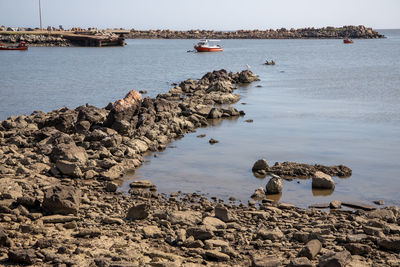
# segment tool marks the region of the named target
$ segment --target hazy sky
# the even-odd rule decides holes
[[[177,30],[200,29],[212,29],[221,30],[287,28],[357,25],[361,24],[378,29],[389,28],[400,28],[400,0],[242,0],[119,0],[41,0],[43,26],[54,26],[63,25],[65,29],[76,26],[85,27],[113,28],[118,27],[141,29],[173,29]],[[38,0],[0,0],[0,25],[39,27]]]

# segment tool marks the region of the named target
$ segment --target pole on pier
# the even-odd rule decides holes
[[[40,24],[40,29],[42,29],[42,24],[41,9],[41,0],[39,0],[39,10]]]

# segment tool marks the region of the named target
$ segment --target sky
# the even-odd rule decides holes
[[[43,27],[52,26],[57,27],[62,24],[64,28],[78,27],[119,28],[146,30],[151,29],[167,29],[178,30],[201,29],[228,30],[249,29],[266,29],[316,27],[352,25],[363,25],[377,29],[383,29],[400,28],[400,0],[245,0],[121,0],[41,0]],[[19,27],[39,27],[39,0],[0,0],[0,25]]]

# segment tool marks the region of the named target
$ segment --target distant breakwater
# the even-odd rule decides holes
[[[203,38],[224,39],[339,39],[343,38],[364,39],[385,38],[385,36],[370,28],[361,25],[359,26],[327,27],[321,28],[315,28],[287,29],[283,28],[275,30],[274,29],[264,30],[248,30],[226,31],[202,30],[177,31],[173,30],[149,30],[141,31],[132,29],[129,34],[124,37],[130,39],[199,39]]]

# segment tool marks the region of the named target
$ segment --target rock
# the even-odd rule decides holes
[[[142,204],[138,204],[131,207],[128,211],[126,218],[132,220],[139,220],[147,218],[149,214],[149,207],[147,204],[143,203]]]
[[[375,203],[377,205],[385,205],[385,201],[383,200],[376,200],[372,202]]]
[[[206,258],[213,260],[222,261],[228,261],[230,258],[230,256],[224,253],[220,252],[216,250],[207,250],[205,253]]]
[[[319,171],[317,171],[312,179],[312,186],[313,188],[328,189],[334,189],[335,187],[335,185],[333,179],[332,180],[331,176]]]
[[[122,112],[132,108],[133,107],[137,108],[136,107],[142,102],[142,98],[141,94],[134,90],[132,90],[128,92],[128,93],[124,98],[119,100],[114,103],[113,108],[116,112]]]
[[[215,144],[220,142],[219,141],[212,138],[209,140],[210,145],[211,144]]]
[[[347,265],[352,259],[350,252],[349,252],[345,250],[344,251],[335,253],[330,253],[322,256],[319,260],[319,262],[318,267],[345,267],[349,265]]]
[[[252,194],[251,198],[255,199],[256,200],[261,200],[266,198],[266,195],[264,190],[261,186],[260,188],[256,189],[254,193]]]
[[[106,188],[105,188],[107,192],[116,192],[118,188],[118,185],[116,183],[112,182],[108,182],[106,185]]]
[[[342,205],[341,201],[335,200],[333,201],[331,201],[329,205],[330,208],[333,209],[340,209],[341,207],[341,203]]]
[[[83,175],[80,168],[77,163],[67,161],[63,160],[59,160],[56,162],[56,166],[61,173],[75,178],[79,178],[83,176]]]
[[[383,249],[392,251],[396,252],[400,252],[400,238],[399,236],[395,236],[395,237],[386,238],[382,238],[378,240],[378,246]]]
[[[208,227],[211,227],[217,229],[225,229],[226,227],[226,223],[217,218],[212,217],[208,216],[203,219],[202,224]]]
[[[72,143],[61,143],[55,146],[52,151],[50,156],[53,161],[56,162],[60,160],[63,160],[71,162],[75,162],[79,164],[80,165],[85,165],[87,160],[88,160],[88,156],[85,149],[82,147],[78,147],[75,143],[71,142]]]
[[[143,234],[145,238],[159,238],[163,237],[163,234],[161,230],[156,226],[147,226],[143,228]]]
[[[79,232],[74,235],[77,237],[91,237],[89,238],[97,237],[101,236],[101,231],[99,229],[93,228],[95,229],[82,229],[78,231]]]
[[[214,236],[213,232],[206,226],[201,226],[197,227],[191,227],[186,230],[187,237],[192,236],[193,236],[195,240],[205,240],[213,238]]]
[[[278,194],[282,192],[283,184],[282,178],[280,178],[272,177],[269,181],[266,186],[266,193],[269,194]]]
[[[219,109],[215,108],[212,108],[209,114],[208,113],[208,118],[213,119],[217,119],[222,117],[222,113]]]
[[[60,185],[61,186],[56,186],[49,189],[45,192],[44,199],[42,205],[45,210],[51,213],[56,214],[77,214],[79,209],[81,193],[80,189],[75,188],[70,186],[66,186]]]
[[[15,199],[15,200],[23,195],[22,192],[22,188],[14,179],[10,178],[0,178],[0,198],[7,199]]]
[[[136,180],[131,183],[130,182],[130,187],[133,188],[155,188],[156,186],[151,182],[147,180]]]
[[[235,220],[235,219],[231,211],[230,211],[225,207],[224,206],[219,204],[219,205],[216,206],[214,210],[215,214],[215,217],[223,221],[224,222],[230,222]]]
[[[170,213],[168,217],[171,224],[190,225],[195,225],[199,224],[202,220],[202,215],[200,212],[194,211],[175,211],[171,213]]]
[[[288,267],[314,267],[314,265],[308,258],[304,257],[298,257],[300,258],[291,259],[290,263],[289,263]]]
[[[321,242],[317,239],[312,239],[314,240],[310,240],[303,249],[299,252],[299,256],[308,258],[310,260],[314,259],[317,254],[321,251],[322,247],[322,246]]]
[[[262,256],[260,257],[253,257],[253,267],[278,267],[282,266],[281,260],[273,256]]]
[[[248,70],[247,70],[239,73],[238,81],[241,83],[250,83],[254,81],[258,81],[259,79],[252,71]]]
[[[396,217],[392,211],[388,209],[378,209],[380,210],[375,210],[368,212],[368,218],[372,218],[371,219],[375,218],[392,223],[396,222]]]
[[[372,252],[372,248],[368,245],[357,243],[348,243],[350,244],[346,244],[345,247],[352,255],[367,255]]]
[[[5,246],[6,246],[8,241],[8,237],[2,228],[0,228],[0,247]]]
[[[8,258],[9,262],[19,264],[34,264],[36,260],[35,250],[33,249],[10,249],[8,253]]]
[[[253,166],[252,169],[253,172],[256,172],[260,170],[264,170],[268,168],[269,166],[266,160],[264,159],[260,159],[256,161]]]
[[[123,220],[119,218],[105,217],[102,219],[102,223],[107,224],[114,224],[123,225],[124,223],[124,221]]]
[[[42,223],[64,223],[79,220],[79,218],[75,216],[71,216],[57,215],[51,215],[49,216],[44,216],[40,219],[44,222]]]
[[[269,230],[261,229],[257,232],[257,236],[265,240],[271,240],[273,241],[282,239],[284,236],[284,235],[281,230],[277,227],[273,230]]]
[[[353,208],[365,210],[369,211],[370,210],[374,210],[377,208],[373,206],[365,203],[357,202],[349,202],[345,201],[347,202],[342,202],[342,205],[347,206]]]

